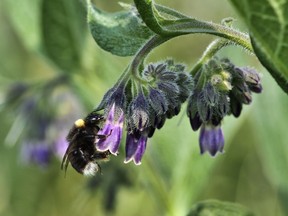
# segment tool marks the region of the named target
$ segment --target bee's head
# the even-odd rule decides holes
[[[92,112],[92,113],[88,115],[85,119],[85,123],[89,125],[89,124],[96,125],[94,124],[98,124],[104,119],[103,115],[102,115],[95,113]]]

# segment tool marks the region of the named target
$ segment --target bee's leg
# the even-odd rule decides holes
[[[111,129],[109,133],[110,134],[105,135],[101,134],[97,134],[96,137],[101,140],[101,139],[105,139],[111,135],[112,131]]]
[[[102,175],[103,175],[101,166],[96,162],[96,163],[98,167],[98,172]]]
[[[108,151],[100,152],[98,151],[93,154],[93,158],[97,159],[98,160],[104,161],[109,159],[110,152]]]
[[[66,152],[65,154],[62,161],[61,166],[61,170],[65,169],[64,170],[65,174],[64,173],[64,177],[66,177],[66,172],[69,164],[68,155]]]
[[[68,156],[69,152],[68,154],[69,148],[70,147],[68,147],[63,157],[61,165],[61,170],[63,170],[64,168],[65,174],[64,176],[66,177],[66,173],[69,163]]]

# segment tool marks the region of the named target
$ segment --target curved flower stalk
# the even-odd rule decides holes
[[[127,134],[126,139],[126,152],[125,163],[132,161],[137,165],[141,164],[141,160],[146,149],[148,138],[152,137],[156,129],[162,128],[167,118],[171,118],[179,114],[182,103],[184,103],[190,94],[193,86],[193,79],[185,70],[185,66],[181,64],[175,64],[171,59],[157,63],[149,64],[135,77],[133,73],[130,78],[125,78],[112,88],[108,90],[96,111],[104,110],[104,114],[106,121],[97,134],[101,136],[105,134],[106,138],[96,139],[96,149],[103,152],[109,150],[111,154],[117,155],[122,135],[123,128],[125,122]]]

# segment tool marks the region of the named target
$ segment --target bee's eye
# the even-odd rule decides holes
[[[77,155],[78,154],[78,150],[74,150],[76,151],[73,151],[73,155]]]

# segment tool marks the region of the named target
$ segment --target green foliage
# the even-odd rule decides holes
[[[41,19],[41,8],[42,0],[29,0],[17,1],[3,0],[3,4],[4,8],[8,11],[7,15],[11,21],[19,37],[23,41],[24,47],[25,45],[28,49],[35,50],[39,50],[41,41],[40,27]]]
[[[150,139],[141,166],[136,167],[132,164],[123,164],[124,156],[124,141],[118,157],[103,165],[103,175],[97,175],[95,179],[83,178],[70,167],[65,179],[60,169],[61,159],[55,158],[48,169],[42,170],[36,166],[25,166],[19,157],[19,148],[21,144],[12,149],[0,144],[0,171],[0,215],[10,216],[53,215],[165,215],[170,216],[187,214],[190,208],[195,204],[189,215],[194,216],[247,216],[252,214],[243,207],[232,203],[240,203],[259,215],[288,215],[287,203],[288,199],[287,168],[288,164],[287,133],[287,112],[288,102],[287,95],[280,91],[272,80],[265,76],[264,91],[262,95],[256,96],[250,109],[244,105],[242,118],[236,120],[231,118],[225,119],[223,130],[225,134],[225,153],[213,158],[199,153],[198,134],[192,132],[187,119],[180,121],[180,116],[166,122],[164,127]],[[14,82],[22,80],[24,69],[31,71],[26,79],[33,82],[37,73],[42,80],[37,85],[36,91],[31,93],[31,98],[35,93],[41,93],[51,74],[58,76],[63,71],[67,72],[79,70],[73,74],[66,74],[71,80],[72,86],[65,86],[78,97],[71,106],[84,105],[78,101],[84,101],[88,112],[99,101],[105,90],[109,89],[120,73],[126,66],[124,61],[97,48],[92,38],[86,38],[86,14],[80,0],[25,0],[19,1],[3,0],[3,7],[0,6],[0,33],[6,32],[0,42],[0,78],[4,77],[3,69],[14,74]],[[101,48],[118,56],[134,55],[154,34],[161,34],[162,39],[190,33],[206,33],[221,36],[235,41],[226,27],[217,24],[215,28],[196,25],[198,21],[169,8],[155,4],[151,1],[134,0],[140,13],[132,6],[125,6],[125,12],[108,13],[93,7],[88,0],[88,22],[93,37]],[[274,17],[272,8],[277,8],[277,13],[285,10],[286,5],[277,7],[276,0],[268,8],[265,1],[241,1],[231,0],[243,16],[253,14],[253,20],[245,19],[251,31],[253,46],[259,59],[286,89],[287,69],[284,60],[288,55],[285,44],[286,37],[281,38],[271,30],[283,33],[286,13],[282,12],[284,21]],[[177,59],[177,50],[188,57],[184,60],[198,62],[194,55],[207,46],[196,37],[192,39],[182,38],[157,49],[156,55],[167,57],[167,52]],[[35,114],[29,110],[29,124],[17,117],[20,112],[11,106],[0,113],[1,123],[0,139],[4,140],[11,126],[16,128],[10,137],[18,137],[22,128],[30,126]],[[184,0],[182,5],[169,0],[170,6],[176,5],[181,10],[189,10],[189,14],[201,13],[204,17],[210,13],[214,20],[221,20],[214,6],[216,0],[207,0],[211,7],[199,7],[203,2]],[[223,48],[221,55],[228,56],[243,65],[255,57],[238,54],[234,47],[233,52]],[[64,123],[60,117],[51,128],[63,132],[68,129],[75,119],[81,117],[82,113],[79,108],[72,117],[68,117],[69,125],[58,130],[57,123]],[[67,113],[72,109],[62,101],[67,97],[63,95],[55,102],[62,105],[58,112]],[[51,95],[46,94],[37,98],[37,105],[50,100]],[[42,48],[49,61],[43,61],[38,52]],[[226,200],[230,202],[210,201],[198,202],[207,199]],[[0,92],[0,106],[3,101],[5,90]],[[216,3],[222,9],[228,5],[220,1]],[[278,44],[277,53],[273,51],[273,44]],[[233,11],[225,10],[225,15],[230,16]],[[48,132],[51,137],[56,138],[53,130]],[[0,79],[1,83],[8,85],[5,79]],[[112,2],[104,1],[108,8]],[[51,67],[50,61],[54,63],[58,67]],[[192,24],[186,31],[187,23]],[[254,62],[254,67],[259,68],[258,64]],[[40,108],[40,114],[46,109]],[[260,15],[256,20],[254,14]],[[186,112],[183,105],[182,114]]]
[[[158,5],[154,4],[154,0],[134,0],[135,4],[143,20],[149,28],[158,34],[164,37],[172,38],[176,36],[188,34],[204,33],[209,34],[220,36],[224,38],[228,39],[250,51],[253,51],[247,35],[240,32],[238,32],[231,28],[227,28],[225,25],[221,25],[214,23],[203,21],[186,16],[172,9]]]
[[[49,58],[62,70],[67,72],[71,72],[79,67],[81,60],[81,55],[87,27],[85,20],[86,14],[84,7],[79,0],[44,0],[42,6],[42,43],[44,51]]]
[[[135,54],[138,50],[154,33],[148,28],[145,25],[142,21],[138,16],[137,11],[131,5],[129,10],[113,13],[108,13],[101,10],[93,6],[89,0],[88,3],[88,21],[91,33],[94,39],[101,48],[112,53],[113,54],[121,56],[130,56]]]
[[[253,214],[245,208],[242,206],[233,203],[216,201],[217,200],[210,200],[206,201],[200,202],[194,205],[194,206],[188,215],[189,216],[253,216]]]
[[[253,1],[243,0],[245,1],[231,0],[232,3],[238,11],[249,28],[253,47],[256,54],[260,61],[267,69],[275,79],[282,89],[288,94],[288,66],[287,62],[288,52],[288,36],[287,32],[288,8],[288,3],[286,0],[282,1],[273,0],[269,1],[257,0]]]
[[[256,134],[263,140],[259,144],[259,148],[263,158],[263,163],[268,176],[272,176],[271,180],[279,189],[279,196],[282,201],[287,213],[288,213],[287,205],[288,195],[288,187],[287,183],[288,175],[287,169],[288,163],[288,158],[287,151],[288,153],[287,139],[288,141],[287,127],[288,117],[287,113],[288,101],[287,96],[284,92],[278,93],[274,88],[270,89],[265,92],[265,97],[261,94],[259,102],[258,100],[256,105],[260,107],[270,107],[270,108],[256,110],[254,111],[255,121],[259,122],[259,126],[255,128]],[[265,86],[269,86],[269,83],[264,83]],[[276,105],[271,109],[271,104]],[[270,128],[269,132],[266,131]]]

